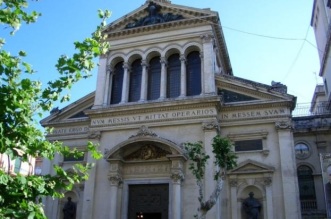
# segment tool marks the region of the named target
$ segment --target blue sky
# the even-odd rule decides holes
[[[298,97],[297,103],[305,103],[310,102],[316,84],[322,81],[318,75],[319,71],[319,62],[313,31],[310,23],[313,0],[230,0],[206,0],[202,1],[194,0],[172,0],[173,4],[185,5],[200,8],[211,8],[214,12],[218,10],[232,66],[234,75],[261,83],[270,85],[272,80],[285,84],[288,88],[288,93]],[[108,0],[41,0],[37,2],[30,0],[30,9],[36,10],[42,13],[37,23],[23,26],[13,37],[9,37],[9,29],[3,28],[0,32],[0,37],[6,38],[5,49],[9,51],[14,55],[20,50],[28,52],[27,62],[31,63],[37,72],[33,77],[45,83],[50,80],[56,78],[57,74],[54,66],[57,59],[63,54],[70,55],[74,52],[73,42],[89,36],[99,22],[97,15],[97,9],[109,9],[112,13],[109,23],[125,15],[145,3],[145,0],[112,1]],[[96,69],[93,77],[74,86],[71,92],[72,102],[95,90],[96,85]],[[271,36],[281,38],[289,38],[297,40],[282,40],[273,38],[257,36],[258,35]],[[69,103],[59,105],[62,107]]]

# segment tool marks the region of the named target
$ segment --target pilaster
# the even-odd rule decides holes
[[[214,71],[214,67],[213,69],[214,63],[214,58],[213,60],[214,54],[213,45],[214,39],[212,35],[210,34],[206,34],[201,36],[202,41],[203,45],[203,75],[204,87],[203,85],[204,90],[204,94],[209,95],[215,95],[216,93],[216,89]]]
[[[184,171],[183,173],[184,165],[184,160],[182,156],[172,156],[168,158],[172,161],[171,167],[171,171],[172,187],[173,187],[172,192],[172,210],[173,214],[172,215],[173,219],[181,219],[181,211],[182,207],[181,198],[181,184],[184,179]]]
[[[181,84],[180,97],[185,97],[187,94],[187,88],[186,83],[187,85],[186,81],[187,83],[186,74],[186,60],[185,55],[181,55],[180,57],[181,65]]]
[[[123,80],[122,95],[121,99],[121,103],[127,103],[128,101],[129,84],[130,82],[130,69],[128,61],[127,63],[126,61],[123,65],[124,73]]]
[[[106,91],[107,87],[106,85],[107,69],[107,58],[103,56],[104,57],[100,57],[99,62],[98,72],[97,79],[96,90],[94,104],[93,108],[99,108],[103,105],[104,101],[104,95]]]
[[[280,155],[280,165],[281,167],[280,172],[282,179],[283,194],[284,204],[284,219],[290,219],[301,218],[301,213],[299,200],[298,179],[297,180],[296,166],[294,150],[294,146],[292,132],[292,125],[290,120],[283,121],[278,121],[274,124],[278,132],[278,136]]]
[[[108,218],[117,218],[117,206],[119,201],[118,200],[118,194],[119,186],[122,182],[122,162],[120,161],[111,161],[110,164],[110,170],[108,176],[108,178],[110,182],[110,196],[109,194],[110,200],[110,209],[109,207],[110,213],[110,217]]]
[[[142,68],[142,82],[141,86],[140,101],[142,102],[147,100],[147,85],[148,79],[147,70],[148,64],[147,66],[146,60],[142,60],[142,64],[141,62]]]

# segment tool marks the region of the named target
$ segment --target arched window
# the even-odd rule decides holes
[[[180,78],[181,72],[181,63],[179,58],[179,54],[173,54],[175,55],[171,55],[168,59],[167,78],[167,98],[172,98],[177,97],[180,95],[180,91],[181,77]]]
[[[112,104],[116,104],[120,102],[121,101],[123,82],[124,69],[123,66],[123,61],[118,63],[117,63],[114,68],[113,76],[112,80],[111,99],[110,103]]]
[[[132,70],[130,74],[130,78],[129,93],[129,102],[134,102],[139,100],[140,98],[141,85],[142,77],[142,70],[141,59],[136,59],[132,64]]]
[[[192,96],[201,94],[201,61],[199,52],[195,51],[190,53],[189,53],[187,57],[187,63],[186,70],[187,78],[186,76],[187,82],[186,80],[187,86],[187,96]]]
[[[303,211],[313,209],[317,209],[316,200],[315,187],[314,182],[314,178],[312,169],[308,166],[304,165],[298,167],[297,171],[299,188],[301,207]]]
[[[147,89],[148,89],[147,99],[150,100],[154,100],[159,98],[160,97],[160,93],[161,75],[161,68],[160,57],[155,57],[151,59],[149,63],[148,78],[148,85]]]

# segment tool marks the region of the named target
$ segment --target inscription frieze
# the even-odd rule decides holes
[[[273,109],[268,109],[254,110],[250,110],[235,112],[227,112],[221,113],[221,119],[224,120],[239,120],[243,119],[260,118],[272,117],[279,116],[289,115],[290,113],[288,109],[284,108],[277,108]]]
[[[76,134],[85,133],[89,131],[89,127],[87,126],[76,126],[74,127],[68,127],[58,128],[54,128],[52,132],[49,134],[54,135],[59,135]]]
[[[160,175],[165,174],[170,174],[170,172],[171,168],[170,163],[152,164],[139,164],[135,163],[134,165],[125,165],[123,172],[124,175],[131,175],[150,174],[156,174]]]
[[[205,108],[203,109],[196,109],[186,110],[172,111],[156,113],[147,113],[132,115],[122,116],[118,116],[99,118],[95,118],[91,120],[91,126],[95,127],[96,126],[108,126],[122,124],[126,124],[140,122],[162,121],[178,119],[192,118],[197,117],[195,118],[210,116],[216,116],[217,114],[216,109],[212,108]]]

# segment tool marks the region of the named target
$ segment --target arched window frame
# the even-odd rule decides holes
[[[114,67],[112,74],[113,74],[112,78],[111,95],[110,104],[117,104],[121,102],[122,92],[123,84],[124,72],[124,68],[123,66],[124,62],[122,61],[120,62],[118,62]]]

